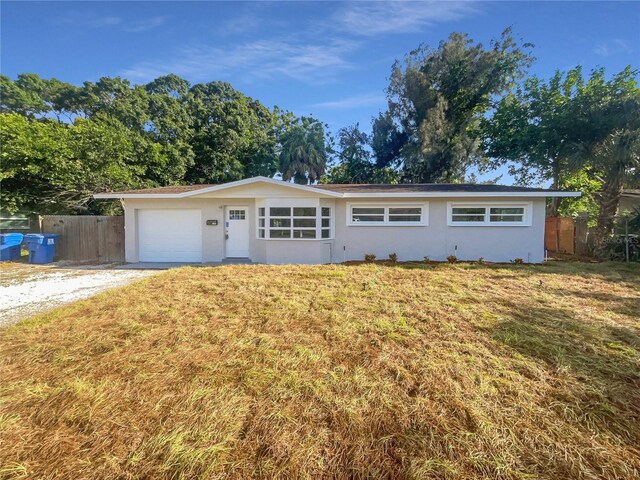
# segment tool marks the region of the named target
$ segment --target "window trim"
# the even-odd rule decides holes
[[[326,241],[334,239],[335,206],[311,205],[270,205],[266,204],[257,207],[256,224],[256,240],[281,241]],[[316,216],[303,216],[297,217],[293,215],[295,208],[316,208]],[[278,219],[291,219],[291,227],[282,228],[270,227],[271,218]],[[315,219],[316,227],[294,227],[294,219]],[[301,238],[293,236],[293,230],[302,230],[315,231],[316,235],[315,238]],[[291,208],[291,216],[271,216],[270,208]],[[275,230],[288,230],[292,232],[290,237],[284,238],[271,238],[270,231],[272,228]],[[322,219],[329,219],[329,228],[322,227]],[[322,208],[329,208],[329,216],[322,216]],[[329,238],[322,238],[322,230],[329,230]],[[260,208],[265,208],[265,216],[260,216]],[[265,222],[265,226],[261,227],[260,222],[263,218]],[[260,230],[264,231],[264,237],[260,237]]]
[[[423,227],[429,225],[429,202],[365,202],[361,202],[353,203],[349,202],[346,206],[346,225],[356,227]],[[389,208],[421,208],[421,218],[419,222],[395,222],[389,221]],[[353,208],[384,208],[383,222],[353,222]]]
[[[532,222],[533,202],[506,202],[502,201],[488,202],[457,202],[449,201],[447,204],[447,226],[454,227],[527,227],[532,226]],[[519,222],[490,222],[490,209],[495,207],[506,208],[524,208],[523,220]],[[481,222],[477,221],[471,222],[457,222],[453,220],[453,208],[485,208],[484,216],[485,220]]]

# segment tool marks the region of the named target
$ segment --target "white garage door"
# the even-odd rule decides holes
[[[193,209],[146,209],[138,211],[138,231],[139,261],[156,262],[202,262],[202,254],[201,211]]]

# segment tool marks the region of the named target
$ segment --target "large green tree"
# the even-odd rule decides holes
[[[596,249],[602,249],[608,235],[612,232],[624,184],[627,179],[637,175],[640,168],[640,90],[637,83],[638,71],[628,67],[608,80],[603,69],[594,71],[587,82],[579,88],[571,108],[577,132],[576,138],[571,142],[573,169],[588,168],[599,175],[602,184],[598,197],[599,209],[597,221],[595,241]]]
[[[548,82],[535,78],[528,79],[512,94],[502,99],[492,116],[484,120],[482,127],[486,152],[492,158],[491,167],[511,162],[510,172],[523,184],[551,181],[554,188],[573,188],[587,192],[587,199],[593,199],[597,204],[597,220],[596,243],[600,247],[612,229],[624,182],[638,174],[638,165],[640,125],[640,95],[636,80],[637,72],[628,67],[608,80],[603,69],[594,70],[586,80],[579,67],[564,74],[558,72]],[[576,205],[593,212],[590,201],[566,202],[564,206],[555,201],[551,207],[551,214],[576,210]]]
[[[2,211],[12,214],[18,211],[29,213],[97,213],[111,208],[110,204],[92,202],[92,194],[97,192],[153,185],[146,178],[147,171],[161,156],[158,148],[146,142],[138,135],[115,120],[109,119],[102,120],[77,118],[73,125],[48,119],[35,119],[12,113],[1,113],[0,118],[0,141],[3,146],[1,153],[0,188]]]
[[[52,79],[44,79],[34,74],[21,74],[14,80],[0,75],[0,111],[3,115],[3,163],[0,168],[4,210],[19,210],[76,213],[95,211],[103,206],[90,201],[91,193],[119,189],[188,183],[216,183],[259,175],[273,176],[278,170],[278,139],[292,124],[281,119],[295,117],[279,110],[271,111],[257,101],[243,95],[228,84],[220,82],[193,85],[174,75],[160,77],[145,85],[133,85],[127,79],[104,77],[95,82],[84,82],[82,86],[75,86]]]
[[[496,97],[508,91],[523,74],[533,58],[525,51],[530,44],[518,45],[508,28],[498,40],[493,40],[488,48],[480,43],[476,44],[465,34],[453,33],[434,50],[424,45],[409,53],[403,62],[396,62],[393,66],[388,89],[388,115],[393,121],[393,127],[383,115],[374,131],[375,151],[388,153],[380,159],[387,163],[391,161],[402,164],[404,182],[448,182],[462,180],[468,167],[481,162],[484,158],[476,132],[480,119],[491,107]],[[396,144],[400,138],[405,141],[399,149]],[[385,148],[385,136],[392,143]]]
[[[525,80],[522,85],[502,99],[491,116],[483,119],[481,127],[485,151],[491,159],[486,168],[496,168],[504,163],[509,164],[509,173],[521,184],[526,185],[551,181],[551,187],[557,189],[566,184],[568,179],[576,173],[569,165],[574,151],[573,143],[577,140],[581,128],[575,120],[573,102],[580,88],[584,87],[584,81],[580,67],[571,70],[565,74],[558,72],[547,82],[535,77]],[[561,199],[554,199],[551,208],[551,215],[557,215]]]
[[[217,183],[236,180],[257,175],[271,176],[277,171],[277,158],[275,148],[275,120],[271,111],[258,102],[244,95],[225,82],[213,82],[194,85],[187,96],[187,103],[193,123],[194,132],[191,144],[195,155],[194,164],[187,172],[186,181],[194,183]]]

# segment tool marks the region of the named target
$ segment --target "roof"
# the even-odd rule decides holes
[[[144,189],[128,190],[112,193],[119,194],[135,195],[138,194],[176,194],[195,191],[205,188],[214,186],[217,184],[195,184],[193,185],[187,185],[171,186],[159,187]]]
[[[485,184],[343,184],[301,185],[265,177],[255,177],[222,184],[202,184],[179,186],[160,187],[147,189],[95,194],[94,197],[100,199],[151,198],[183,198],[258,183],[274,184],[283,187],[315,193],[320,195],[339,198],[396,197],[430,198],[457,197],[481,197],[504,196],[531,197],[573,197],[580,196],[580,192],[568,192],[536,188]]]
[[[553,190],[534,188],[511,186],[488,184],[443,184],[333,184],[315,185],[315,187],[320,189],[343,193],[376,193],[431,192],[464,193],[467,192],[553,192]]]

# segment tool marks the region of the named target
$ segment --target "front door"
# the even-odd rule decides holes
[[[248,207],[244,206],[227,206],[225,209],[225,224],[226,246],[226,258],[249,258],[249,222]]]

